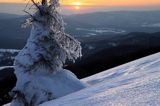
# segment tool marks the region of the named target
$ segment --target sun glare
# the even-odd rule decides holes
[[[73,5],[75,10],[79,10],[81,5],[83,4],[80,2],[74,2],[70,4]]]
[[[80,6],[81,4],[81,2],[73,2],[72,5],[76,6]]]
[[[80,6],[75,6],[74,8],[77,10],[81,9],[80,8]]]

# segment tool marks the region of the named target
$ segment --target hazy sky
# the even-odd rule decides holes
[[[160,9],[160,0],[60,0],[60,1],[62,5],[62,13],[67,14],[72,14],[77,13],[75,14],[88,12],[105,11],[109,11],[116,10],[114,11],[125,10],[155,10]],[[8,13],[19,14],[23,14],[24,12],[22,11],[24,8],[26,4],[29,0],[0,0],[0,13]],[[36,0],[34,1],[38,1],[40,0]]]
[[[95,6],[99,5],[112,6],[141,6],[156,5],[160,5],[160,0],[61,0],[62,4],[65,5],[71,5],[75,3],[73,2],[78,2],[82,4],[80,5],[97,5]],[[0,2],[10,2],[23,3],[29,1],[27,0],[0,0]]]

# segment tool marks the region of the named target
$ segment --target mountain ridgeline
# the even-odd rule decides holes
[[[115,12],[104,12],[90,13],[84,14],[70,15],[64,16],[63,15],[65,24],[66,32],[67,32],[72,35],[79,38],[84,37],[89,37],[97,35],[111,36],[115,35],[126,34],[132,32],[146,32],[150,33],[159,32],[160,30],[160,11],[119,11]],[[1,16],[0,21],[0,48],[8,48],[21,49],[24,45],[29,34],[30,30],[30,28],[21,28],[21,25],[25,22],[26,16],[23,16],[4,14],[1,13],[0,16]]]
[[[82,38],[78,40],[80,40],[82,44],[82,48],[83,57],[78,60],[75,64],[67,63],[66,67],[64,67],[71,70],[80,78],[84,78],[84,77],[92,75],[107,69],[123,64],[148,55],[159,52],[160,50],[160,32],[152,33],[137,32],[133,32],[125,35],[113,36],[112,37],[96,36],[90,37],[84,40]],[[0,52],[1,56],[0,66],[5,66],[12,65],[14,60],[14,57],[17,55],[18,51],[11,52],[8,50],[4,50]]]
[[[71,70],[75,73],[81,78],[85,77],[98,73],[107,69],[112,68],[119,65],[138,59],[145,56],[159,52],[160,52],[160,32],[154,33],[146,33],[138,32],[134,32],[126,35],[124,35],[114,38],[100,40],[96,42],[97,41],[91,41],[88,43],[84,43],[83,48],[85,49],[83,50],[84,56],[75,64],[71,64],[66,67]]]
[[[64,20],[64,24],[67,32],[75,37],[81,41],[83,50],[83,57],[76,62],[76,64],[68,64],[66,67],[71,70],[78,75],[79,79],[96,73],[121,64],[128,62],[147,55],[160,51],[160,21],[160,11],[118,11],[116,12],[100,12],[94,13],[82,14],[63,16]],[[25,29],[20,26],[25,22],[26,16],[22,16],[5,14],[0,14],[2,16],[4,16],[0,18],[0,48],[9,49],[22,49],[29,35],[30,27]],[[0,64],[2,66],[9,65],[13,65],[14,56],[18,53],[10,53],[8,52],[6,53],[2,52]]]

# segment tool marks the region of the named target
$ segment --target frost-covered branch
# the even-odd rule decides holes
[[[33,4],[37,9],[37,10],[33,15],[27,11],[24,11],[31,17],[27,21],[24,26],[31,25],[32,29],[29,37],[25,46],[19,53],[16,57],[14,62],[15,68],[15,73],[17,77],[17,82],[16,86],[13,90],[15,96],[11,106],[25,106],[26,104],[30,106],[36,106],[43,102],[47,101],[78,90],[84,88],[84,85],[76,78],[74,74],[63,69],[63,64],[64,66],[66,59],[74,61],[78,58],[82,56],[81,51],[81,47],[80,42],[64,32],[63,20],[58,10],[59,6],[59,0],[50,0],[48,3],[47,0],[42,0],[40,5],[33,0],[31,0]],[[61,89],[61,91],[54,90],[59,88],[63,88],[64,85],[71,90],[65,91]],[[57,83],[57,76],[58,74],[61,80]],[[75,84],[77,88],[71,87],[73,86],[69,86]],[[64,81],[70,81],[65,85]],[[58,85],[53,85],[55,81]],[[74,84],[70,84],[71,81]]]

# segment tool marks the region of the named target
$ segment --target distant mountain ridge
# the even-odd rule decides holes
[[[86,39],[84,38],[78,39],[81,41],[82,45],[82,51],[83,57],[77,61],[73,64],[67,63],[69,64],[65,67],[70,70],[71,70],[80,78],[84,78],[84,77],[92,75],[99,72],[116,66],[137,59],[151,54],[156,53],[160,51],[160,32],[152,33],[133,32],[126,35],[112,36],[109,37],[99,36],[90,37]],[[15,56],[17,55],[18,51],[13,52],[13,50],[7,50],[3,49],[1,50],[0,51],[0,58],[1,56],[0,66],[13,65],[13,61]]]
[[[155,53],[160,52],[160,32],[152,33],[133,32],[126,35],[122,35],[119,37],[113,37],[113,38],[98,40],[96,43],[96,39],[91,41],[89,42],[91,43],[84,43],[83,48],[84,52],[82,53],[86,53],[77,63],[69,65],[67,68],[75,73],[77,73],[77,75],[84,76],[89,76],[97,73],[104,70],[123,64],[127,62],[132,61],[139,58]],[[92,49],[86,48],[90,46],[92,47]]]
[[[13,14],[1,13],[0,14],[0,20],[7,19],[17,18],[21,16],[19,15]]]
[[[105,12],[101,12],[82,14],[70,15],[64,16],[65,28],[66,32],[80,39],[84,40],[89,38],[90,37],[99,36],[98,40],[101,36],[105,37],[105,38],[114,36],[127,35],[127,33],[134,32],[144,32],[149,33],[160,32],[160,11],[156,10],[158,11],[125,11]],[[25,22],[26,16],[20,16],[8,14],[0,14],[0,16],[4,17],[8,16],[8,18],[4,19],[0,19],[0,48],[15,49],[21,49],[24,45],[30,33],[30,28],[21,28],[21,25]]]
[[[156,10],[158,11],[125,11],[105,12],[100,12],[83,14],[71,15],[64,16],[65,28],[67,33],[69,33],[74,36],[79,37],[88,37],[96,35],[113,35],[126,34],[130,32],[147,32],[151,33],[158,32],[160,31],[160,11]],[[1,18],[0,19],[0,38],[3,38],[4,41],[8,39],[12,40],[12,42],[14,42],[18,40],[21,40],[21,42],[24,42],[28,36],[30,31],[29,28],[25,29],[21,28],[21,25],[25,22],[26,16],[20,16],[8,14],[0,14]],[[6,17],[5,19],[3,18]]]

